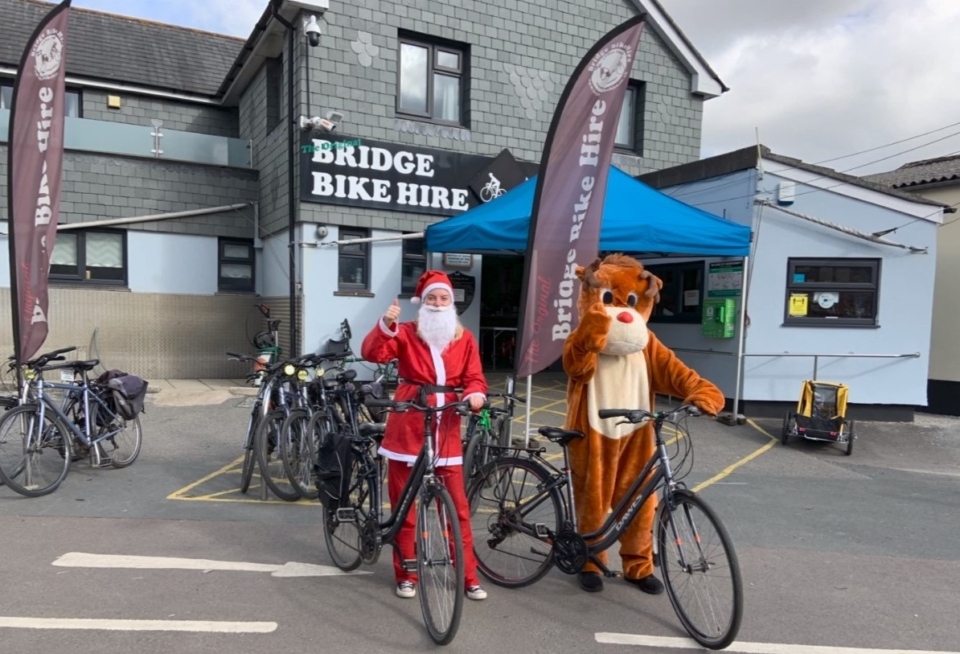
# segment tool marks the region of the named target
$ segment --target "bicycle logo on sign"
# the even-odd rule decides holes
[[[501,183],[492,173],[488,173],[490,179],[481,190],[480,195],[481,200],[485,203],[506,193],[506,190],[501,187]]]

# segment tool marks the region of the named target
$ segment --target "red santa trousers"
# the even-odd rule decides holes
[[[474,552],[469,508],[464,489],[464,481],[462,475],[462,465],[435,468],[436,475],[441,478],[450,494],[455,505],[460,525],[463,544],[465,587],[480,585],[476,572],[476,560]],[[417,573],[403,570],[402,559],[415,559],[416,503],[409,510],[393,545],[395,577],[398,583],[406,580],[417,582]],[[388,492],[392,508],[395,510],[399,505],[401,493],[413,468],[404,462],[391,460],[388,465]]]

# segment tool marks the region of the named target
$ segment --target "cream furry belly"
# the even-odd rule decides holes
[[[625,424],[616,425],[623,418],[600,419],[597,413],[599,409],[639,409],[650,410],[649,402],[649,383],[645,359],[642,351],[627,355],[615,356],[599,354],[596,373],[587,386],[587,404],[590,428],[608,438],[621,439],[635,431],[639,425]]]

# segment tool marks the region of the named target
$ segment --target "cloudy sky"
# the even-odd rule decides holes
[[[888,171],[908,161],[960,153],[960,58],[957,54],[956,36],[960,33],[960,0],[659,0],[731,91],[706,103],[701,156],[709,156],[753,144],[758,130],[761,141],[775,152],[857,174]],[[74,0],[73,5],[246,37],[268,3],[263,0]]]

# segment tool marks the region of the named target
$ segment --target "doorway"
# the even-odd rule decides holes
[[[508,370],[512,368],[515,349],[524,269],[524,256],[484,255],[482,260],[481,281],[481,304],[479,344],[484,370]]]

